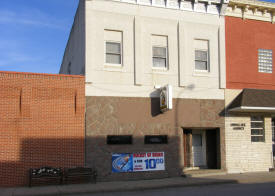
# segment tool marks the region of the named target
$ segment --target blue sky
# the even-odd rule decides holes
[[[18,71],[27,72],[50,73],[58,73],[67,41],[73,21],[74,16],[78,5],[78,0],[0,0],[0,71]]]
[[[49,73],[58,73],[74,17],[78,4],[78,0],[0,0],[0,71],[15,71],[26,72]],[[275,2],[275,0],[270,0],[268,1]]]

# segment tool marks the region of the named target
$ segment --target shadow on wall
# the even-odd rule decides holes
[[[160,110],[160,90],[156,90],[150,94],[151,104],[151,116],[154,117],[159,115],[162,114]]]
[[[0,170],[1,176],[0,183],[0,187],[24,186],[28,186],[28,173],[30,168],[38,168],[47,166],[56,168],[75,167],[80,167],[85,165],[88,167],[92,167],[97,170],[99,180],[105,181],[114,180],[128,180],[143,179],[162,178],[181,175],[179,151],[180,140],[179,137],[168,137],[168,144],[144,144],[144,137],[140,136],[133,136],[133,143],[129,145],[107,145],[106,137],[101,136],[99,137],[86,137],[86,165],[84,162],[84,140],[80,138],[78,139],[71,139],[31,138],[27,138],[21,141],[20,145],[20,149],[17,155],[6,149],[5,154],[13,161],[2,158],[0,162]],[[112,173],[112,153],[141,153],[144,152],[165,152],[165,166],[166,170],[161,171],[126,173]]]
[[[18,146],[14,146],[16,142],[12,143],[13,147],[7,145],[7,148],[3,147],[0,163],[0,171],[1,175],[0,182],[0,186],[4,187],[11,186],[24,186],[28,184],[28,172],[30,168],[38,168],[46,166],[56,167],[57,168],[84,166],[84,139],[80,138],[66,139],[62,138],[58,139],[54,138],[27,138],[22,140]],[[17,151],[15,149],[18,147]]]
[[[126,180],[137,180],[146,179],[163,178],[175,176],[179,176],[182,174],[181,163],[180,159],[184,156],[178,156],[180,152],[180,136],[168,136],[168,144],[145,144],[144,136],[132,135],[132,144],[107,144],[107,136],[96,137],[90,137],[92,136],[86,138],[86,156],[85,158],[86,166],[96,168],[98,175],[98,180],[101,181]],[[165,170],[160,171],[142,172],[120,173],[112,173],[112,154],[115,153],[123,154],[124,153],[144,153],[146,152],[164,152],[165,158]]]

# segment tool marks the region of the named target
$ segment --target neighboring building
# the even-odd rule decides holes
[[[86,166],[97,168],[99,180],[110,180],[133,179],[173,176],[180,175],[183,168],[218,168],[225,169],[224,117],[223,112],[224,108],[225,68],[225,27],[223,14],[228,2],[215,1],[141,0],[80,0],[80,2],[60,70],[61,74],[81,74],[86,76]],[[165,157],[165,164],[158,171],[117,173],[114,169],[114,160],[120,156],[125,158],[120,161],[127,164],[131,153],[139,153],[132,156],[142,156],[147,152],[160,152],[159,156]],[[159,88],[168,84],[172,86],[173,100],[173,109],[160,114]],[[156,168],[155,161],[149,168]]]
[[[227,88],[225,92],[226,112],[226,119],[225,123],[226,129],[225,135],[226,151],[226,163],[228,172],[233,173],[259,171],[267,171],[273,167],[274,151],[272,153],[272,143],[274,146],[274,131],[272,137],[272,124],[274,130],[275,100],[275,72],[274,68],[275,46],[275,4],[264,2],[248,0],[244,1],[238,0],[231,0],[227,8],[225,21],[226,31],[226,84]]]
[[[20,186],[28,184],[28,172],[30,168],[36,168],[48,166],[57,167],[69,167],[84,166],[84,138],[85,134],[84,130],[85,84],[84,76],[70,76],[46,74],[25,73],[11,72],[4,72],[0,71],[0,142],[1,146],[0,155],[0,186]]]

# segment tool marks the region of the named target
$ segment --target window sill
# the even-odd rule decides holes
[[[159,74],[166,75],[170,74],[169,70],[167,69],[152,69],[151,75],[152,74]]]
[[[164,68],[152,67],[152,71],[157,72],[158,71],[163,72],[167,72],[168,70],[168,68]]]
[[[272,74],[272,72],[266,72],[258,71],[258,73],[263,74]]]
[[[266,144],[265,140],[264,142],[252,142],[251,140],[251,144],[254,145],[261,145]]]
[[[210,77],[208,76],[212,73],[207,70],[206,71],[202,70],[194,70],[193,75],[193,76],[206,77]]]
[[[122,64],[104,64],[104,66],[103,70],[107,71],[111,71],[122,72],[123,71],[123,67]]]

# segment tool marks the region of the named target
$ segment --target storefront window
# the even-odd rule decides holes
[[[254,142],[263,142],[265,141],[264,136],[264,118],[260,116],[252,116],[251,119],[251,141]]]

